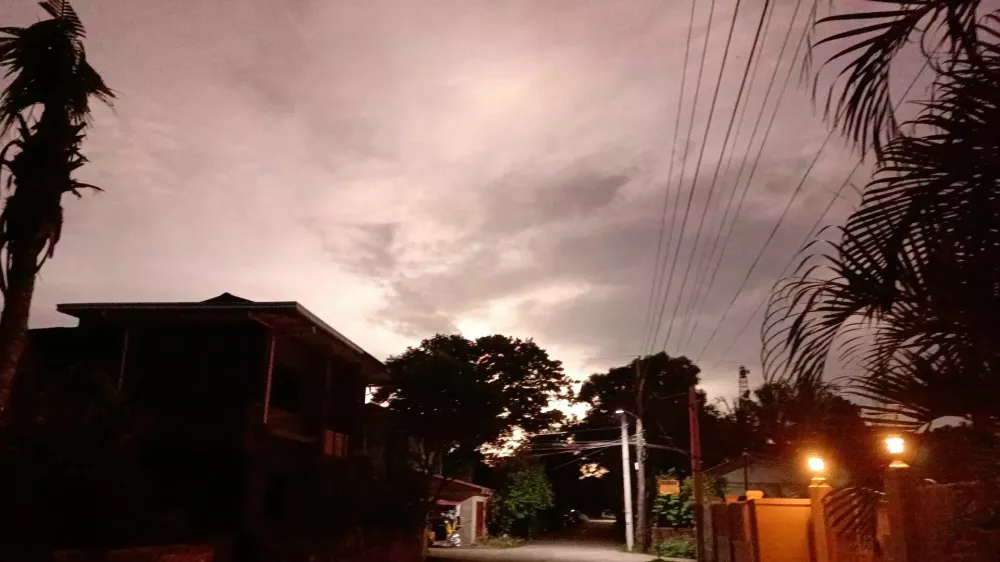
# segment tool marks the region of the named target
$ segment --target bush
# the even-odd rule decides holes
[[[689,528],[694,526],[693,515],[694,488],[692,478],[683,479],[681,484],[680,493],[667,496],[658,496],[654,499],[652,510],[655,520],[660,526]],[[705,498],[713,498],[725,499],[726,482],[723,478],[708,477],[704,485],[704,492]],[[671,478],[677,478],[675,470],[671,469],[664,475]]]
[[[525,544],[524,540],[507,536],[497,537],[492,537],[490,536],[479,539],[473,546],[479,548],[502,549],[514,548],[519,547]]]
[[[507,535],[530,538],[540,527],[542,513],[553,506],[553,495],[550,483],[543,468],[535,466],[516,469],[506,475],[504,484],[490,503],[491,508],[490,529],[491,533],[498,536]]]
[[[670,538],[657,543],[654,548],[654,553],[660,558],[682,558],[695,559],[697,556],[697,551],[695,541],[688,538]]]

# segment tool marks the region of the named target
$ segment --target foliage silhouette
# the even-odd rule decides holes
[[[538,532],[542,524],[542,516],[545,511],[553,506],[553,493],[551,484],[543,467],[522,462],[518,459],[514,459],[504,472],[503,483],[490,503],[490,533],[495,536],[501,536],[511,534],[518,537],[530,538]]]
[[[846,392],[859,400],[866,420],[879,430],[924,431],[942,417],[958,417],[976,437],[977,452],[961,460],[983,469],[973,471],[981,478],[997,478],[997,439],[1000,434],[1000,404],[992,399],[1000,388],[1000,351],[994,343],[1000,331],[1000,171],[1000,21],[996,12],[984,14],[979,0],[892,0],[879,3],[886,11],[846,13],[819,20],[818,28],[847,24],[857,27],[828,34],[819,44],[841,45],[829,63],[849,60],[826,100],[827,116],[863,151],[871,146],[875,156],[875,175],[863,191],[862,201],[833,239],[809,245],[797,274],[779,283],[771,295],[763,331],[765,373],[770,379],[814,386],[829,376],[834,359],[850,373],[841,382]],[[900,124],[889,95],[890,70],[907,43],[917,43],[934,76],[929,97],[914,104],[918,115]],[[872,516],[878,493],[863,482],[830,495],[839,529],[869,542],[874,542]]]
[[[442,483],[461,474],[464,465],[479,458],[479,447],[492,443],[519,428],[532,432],[547,428],[563,419],[560,411],[547,409],[550,399],[565,397],[568,385],[560,363],[552,359],[533,342],[497,335],[481,337],[473,342],[459,335],[437,335],[386,361],[393,381],[375,391],[372,400],[393,410],[414,441],[415,462],[420,472],[429,475],[440,471],[445,478]],[[429,499],[433,500],[440,491],[428,489]]]
[[[88,64],[83,44],[84,26],[67,0],[45,0],[39,4],[51,17],[24,28],[0,27],[0,63],[10,80],[0,96],[0,136],[14,135],[0,150],[0,176],[9,193],[0,216],[0,289],[5,303],[0,318],[0,424],[4,423],[18,363],[26,344],[26,331],[36,274],[53,252],[61,236],[63,217],[61,199],[66,192],[79,196],[81,188],[98,189],[73,178],[73,173],[87,162],[81,151],[92,98],[107,103],[115,96],[94,69]],[[41,107],[40,115],[35,118],[35,109]]]

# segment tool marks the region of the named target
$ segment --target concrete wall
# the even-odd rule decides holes
[[[1000,492],[983,483],[915,485],[914,503],[909,510],[893,504],[892,493],[875,507],[877,545],[867,544],[827,527],[828,562],[890,562],[894,548],[902,544],[910,557],[906,562],[936,562],[940,561],[993,562],[1000,560],[1000,532],[991,526],[996,506],[1000,505]],[[812,560],[814,545],[810,521],[815,507],[808,499],[763,499],[712,505],[706,540],[710,543],[708,562],[794,562]],[[903,508],[907,517],[894,519],[889,515]],[[900,522],[900,527],[893,529],[893,521]]]
[[[478,521],[476,517],[477,512],[476,503],[483,503],[483,514],[485,518],[487,512],[486,507],[487,498],[483,496],[474,496],[462,502],[459,506],[459,514],[461,518],[461,525],[460,534],[463,545],[475,544],[479,538],[475,534],[478,525]],[[484,523],[483,528],[487,526]]]
[[[758,555],[757,562],[798,562],[810,559],[809,531],[810,499],[767,499],[751,500],[751,520],[754,525],[754,543]]]

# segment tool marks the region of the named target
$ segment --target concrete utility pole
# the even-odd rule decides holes
[[[627,414],[624,411],[620,412],[621,418],[621,440],[622,452],[624,512],[626,540],[626,545],[629,552],[633,551],[634,545],[631,479],[631,472],[632,468],[629,458],[629,442]]]
[[[697,562],[705,562],[704,544],[703,487],[701,461],[701,447],[699,417],[699,406],[696,388],[693,384],[689,389],[688,395],[689,403],[689,418],[691,463],[694,491],[694,507],[693,512],[696,529],[697,551]]]

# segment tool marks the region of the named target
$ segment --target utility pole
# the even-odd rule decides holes
[[[749,468],[749,455],[746,449],[749,439],[749,433],[747,425],[746,413],[745,409],[749,400],[749,393],[748,378],[749,370],[743,364],[739,368],[739,396],[737,404],[737,415],[738,429],[744,449],[742,454],[744,489],[745,495],[749,489],[749,480],[748,476]]]
[[[694,521],[696,526],[697,556],[698,562],[705,562],[704,547],[703,484],[702,479],[700,430],[699,421],[699,407],[696,387],[691,385],[688,392],[689,406],[689,418],[691,463],[694,491]]]
[[[632,468],[630,464],[629,455],[629,443],[627,414],[623,411],[621,413],[621,442],[622,450],[624,514],[626,538],[626,545],[629,552],[633,551],[634,543],[633,524],[632,505],[631,472]]]
[[[646,552],[648,548],[647,539],[648,534],[646,485],[645,472],[645,462],[646,450],[644,438],[644,431],[641,417],[637,417],[636,422],[637,488],[638,511],[637,515],[638,541],[640,552]]]
[[[645,468],[646,452],[643,423],[644,405],[644,387],[645,379],[640,371],[639,359],[636,363],[637,388],[636,425],[637,489],[637,527],[638,543],[640,552],[646,552],[648,548],[648,535],[646,481]]]

